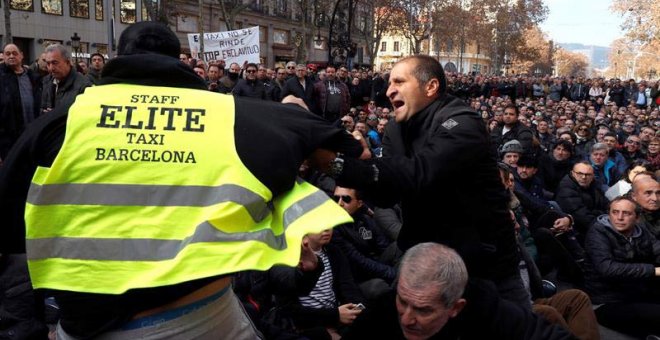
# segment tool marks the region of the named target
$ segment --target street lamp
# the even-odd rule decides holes
[[[74,35],[70,38],[71,40],[71,44],[72,48],[74,51],[74,58],[76,66],[78,65],[78,54],[80,47],[80,40],[81,40],[80,36],[78,36],[77,32],[74,32]]]
[[[508,70],[509,68],[512,64],[511,60],[507,54],[505,54],[504,57],[503,63],[505,71],[504,75],[507,76],[508,74]]]
[[[648,71],[648,76],[649,80],[653,79],[656,75],[657,73],[656,69],[652,68]]]
[[[541,75],[542,71],[539,67],[536,67],[536,69],[534,71],[535,76],[538,77]]]

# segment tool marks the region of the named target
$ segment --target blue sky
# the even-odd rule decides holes
[[[609,8],[612,0],[544,0],[549,9],[548,17],[545,22],[541,24],[541,29],[550,36],[548,37],[560,43],[581,43],[587,45],[592,45],[608,47],[613,40],[623,36],[620,26],[623,20],[621,16],[613,14]]]

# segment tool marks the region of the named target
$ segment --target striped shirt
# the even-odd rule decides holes
[[[333,288],[333,280],[330,262],[326,253],[322,250],[316,254],[321,258],[324,266],[324,270],[320,276],[315,286],[308,296],[299,297],[300,304],[305,307],[316,308],[337,308],[337,303]]]

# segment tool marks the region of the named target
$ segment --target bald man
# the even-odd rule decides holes
[[[13,44],[7,44],[3,50],[4,63],[0,65],[0,159],[6,158],[7,153],[27,125],[37,117],[39,110],[39,103],[41,95],[41,84],[40,77],[23,65],[24,55],[17,45]]]
[[[656,238],[660,238],[660,184],[655,179],[644,176],[633,181],[631,198],[642,208],[642,212],[640,215],[640,222],[643,222]]]

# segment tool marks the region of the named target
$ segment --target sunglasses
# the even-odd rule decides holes
[[[352,197],[348,195],[333,195],[333,199],[338,202],[339,202],[340,198],[344,203],[350,204],[352,200]]]
[[[258,71],[254,70],[246,70],[247,73],[255,73]]]
[[[295,69],[295,66],[290,66],[292,67],[287,67],[287,69]]]
[[[578,131],[588,131],[588,128],[579,128]]]
[[[638,141],[630,140],[626,140],[626,142],[632,144],[636,145],[640,145],[640,142]]]

